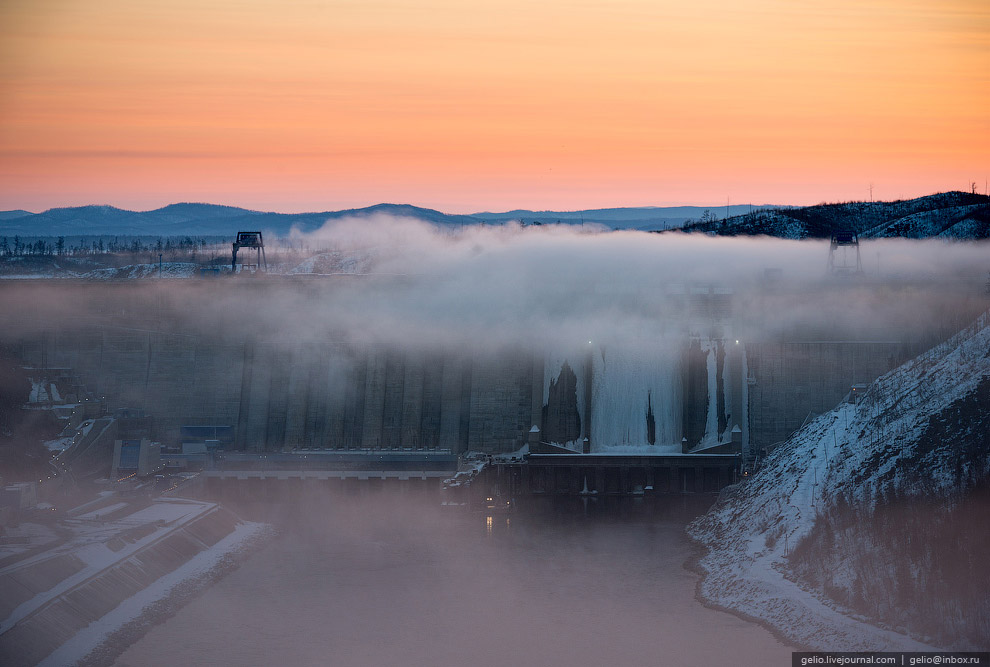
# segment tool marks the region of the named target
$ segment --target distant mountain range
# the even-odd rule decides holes
[[[525,224],[598,224],[608,228],[659,231],[677,229],[721,235],[766,235],[787,238],[827,238],[834,229],[853,230],[863,237],[902,236],[912,238],[944,237],[972,239],[990,238],[990,196],[960,192],[946,192],[908,200],[888,202],[854,202],[803,207],[738,205],[715,207],[692,206],[607,208],[576,211],[540,211],[520,210],[454,215],[431,209],[399,204],[383,204],[357,209],[292,214],[254,211],[236,207],[198,203],[180,203],[149,211],[131,211],[108,206],[88,206],[52,209],[38,214],[25,211],[0,211],[0,236],[40,237],[119,236],[166,237],[170,236],[229,237],[240,231],[259,230],[277,236],[286,236],[294,227],[304,232],[316,231],[329,221],[346,217],[369,217],[380,214],[415,218],[443,226],[501,224],[514,219]]]
[[[293,227],[307,233],[317,230],[330,220],[353,216],[372,216],[377,214],[410,217],[441,225],[458,226],[485,223],[498,224],[517,219],[525,224],[600,224],[613,229],[635,229],[652,231],[676,228],[688,221],[700,219],[708,208],[695,206],[618,208],[577,211],[537,211],[519,210],[502,213],[480,213],[469,215],[451,215],[436,210],[407,205],[383,204],[357,209],[291,214],[254,211],[235,207],[197,203],[180,203],[149,211],[131,211],[108,206],[88,206],[51,209],[38,214],[25,211],[0,211],[0,235],[25,237],[126,236],[231,236],[240,231],[259,230],[281,236],[288,234]],[[748,211],[772,208],[737,205],[714,209],[720,214],[738,215]]]
[[[477,213],[470,216],[487,222],[498,223],[516,220],[528,224],[600,224],[613,229],[633,229],[643,231],[659,231],[678,228],[689,222],[699,220],[706,214],[720,218],[726,215],[736,216],[755,211],[772,210],[779,207],[771,205],[732,205],[715,207],[691,206],[665,207],[637,207],[594,209],[575,211],[543,211],[515,210],[502,213]]]

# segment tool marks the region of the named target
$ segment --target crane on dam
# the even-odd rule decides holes
[[[832,275],[849,276],[861,276],[863,272],[858,235],[854,230],[835,230],[831,236],[828,264],[828,270]]]
[[[242,260],[242,266],[253,266],[257,269],[263,268],[267,273],[267,263],[264,252],[264,245],[262,233],[259,231],[242,231],[237,234],[236,240],[232,244],[232,272],[236,272],[238,250],[242,248],[251,248],[256,250],[256,260],[254,264],[244,264]]]

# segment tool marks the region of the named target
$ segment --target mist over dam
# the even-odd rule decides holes
[[[112,410],[126,407],[153,417],[153,437],[167,444],[182,442],[184,426],[217,427],[226,450],[262,453],[301,449],[476,452],[512,452],[527,444],[552,446],[577,453],[671,453],[731,451],[750,456],[783,439],[811,414],[829,409],[856,384],[867,383],[934,341],[982,307],[984,295],[966,283],[855,284],[841,281],[794,288],[758,280],[732,287],[709,283],[669,283],[650,285],[600,285],[570,294],[567,312],[561,311],[559,285],[546,285],[542,318],[492,322],[472,334],[487,296],[465,318],[463,331],[429,320],[429,312],[404,319],[399,309],[427,295],[436,283],[433,276],[350,276],[295,278],[270,278],[94,284],[38,281],[0,284],[0,299],[19,316],[5,327],[4,343],[39,374],[69,373],[81,392]]]

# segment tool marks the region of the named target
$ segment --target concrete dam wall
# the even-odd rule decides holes
[[[867,383],[905,358],[903,343],[865,340],[837,329],[817,341],[777,334],[773,340],[737,341],[731,334],[734,317],[730,292],[694,289],[688,294],[670,294],[653,327],[621,340],[581,342],[566,350],[522,342],[487,348],[478,342],[407,346],[355,339],[354,329],[310,326],[301,307],[347,290],[332,283],[261,282],[202,283],[160,290],[147,286],[78,284],[60,288],[82,306],[73,319],[39,309],[27,325],[6,327],[3,343],[26,364],[39,369],[69,368],[86,390],[110,410],[130,407],[154,417],[153,437],[171,446],[182,441],[182,426],[221,426],[231,435],[226,449],[260,452],[300,449],[510,452],[532,442],[552,443],[573,451],[666,454],[731,446],[749,454],[783,439],[809,416],[832,408],[855,383]],[[293,321],[253,321],[251,311],[306,297],[292,308]],[[43,286],[4,286],[8,292],[43,290]],[[224,306],[222,317],[213,312],[214,303]],[[746,313],[751,321],[764,318],[759,312]]]
[[[857,384],[867,384],[900,364],[907,355],[903,344],[896,341],[789,341],[753,344],[746,351],[749,372],[749,393],[748,420],[751,441],[765,447],[784,440],[812,414],[820,414],[830,410]]]
[[[252,451],[278,451],[287,448],[374,449],[443,449],[509,452],[525,444],[533,421],[533,392],[543,391],[534,378],[534,356],[514,351],[489,360],[450,355],[428,355],[390,350],[362,351],[334,342],[287,345],[282,342],[247,339],[239,343],[213,340],[205,336],[98,326],[89,330],[56,333],[46,338],[44,356],[51,366],[71,368],[97,397],[105,398],[110,406],[142,409],[155,417],[157,438],[177,443],[183,425],[219,425],[235,427],[234,448]],[[42,342],[23,342],[23,361],[37,368],[42,362]]]
[[[642,450],[665,454],[728,441],[732,427],[748,429],[741,406],[747,394],[741,369],[743,348],[732,346],[726,355],[723,341],[661,342],[624,346],[593,345],[579,358],[514,349],[479,359],[454,352],[446,355],[382,349],[366,351],[335,342],[294,344],[251,339],[235,342],[212,339],[208,336],[108,326],[55,332],[43,339],[22,342],[22,357],[28,365],[71,368],[92,393],[112,406],[144,410],[155,418],[156,436],[166,442],[180,442],[182,425],[219,425],[233,428],[233,449],[260,452],[297,448],[397,450],[442,449],[452,451],[510,452],[530,442],[533,425],[540,429],[539,440],[581,449],[587,437],[590,452]]]

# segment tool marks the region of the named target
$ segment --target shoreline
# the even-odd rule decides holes
[[[685,534],[691,554],[681,567],[697,576],[694,597],[697,602],[706,608],[726,613],[761,627],[770,633],[777,641],[796,652],[806,652],[815,650],[796,641],[789,637],[779,628],[765,619],[748,614],[740,610],[722,605],[708,598],[703,594],[702,589],[705,580],[709,575],[708,571],[701,565],[701,560],[711,552],[707,547],[691,535],[685,530]]]
[[[707,557],[716,555],[713,550],[687,532],[691,544],[692,556],[682,565],[689,571],[698,575],[695,594],[697,601],[706,607],[728,613],[761,626],[767,630],[784,645],[791,647],[796,651],[849,651],[878,650],[933,651],[946,650],[927,644],[924,640],[875,623],[865,618],[853,616],[833,604],[818,592],[804,590],[799,583],[776,572],[781,581],[799,588],[805,595],[812,596],[817,604],[824,606],[833,615],[838,615],[846,623],[862,631],[864,636],[872,636],[879,644],[882,639],[898,638],[916,645],[901,649],[889,645],[872,647],[859,645],[836,647],[808,645],[789,635],[785,629],[777,625],[769,618],[754,615],[735,607],[708,597],[703,590],[706,583],[714,583],[713,575],[701,562]],[[829,622],[827,618],[806,606],[803,611],[814,615],[816,623],[831,636],[845,636],[849,631]],[[768,590],[762,594],[762,603],[775,598]],[[761,600],[754,603],[759,608]],[[744,577],[736,581],[746,581]],[[764,584],[773,584],[764,580]]]

